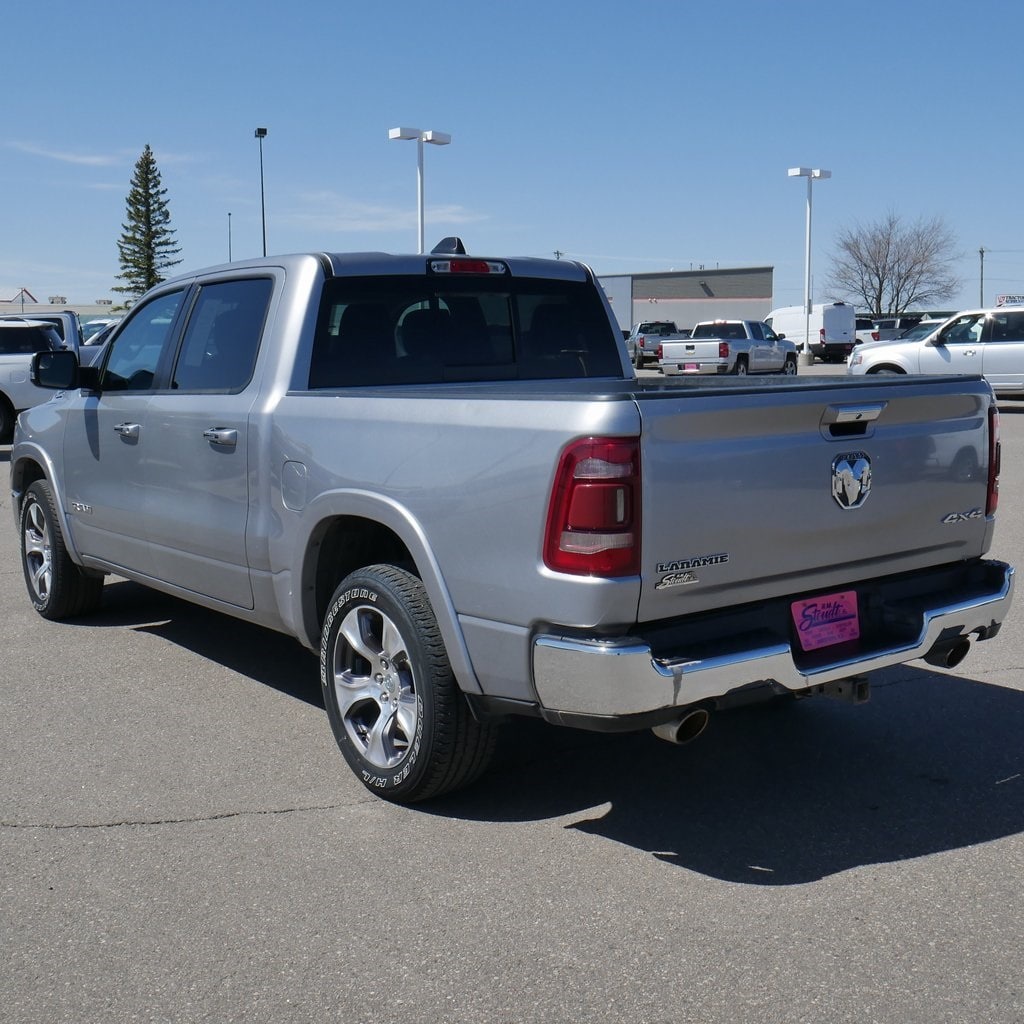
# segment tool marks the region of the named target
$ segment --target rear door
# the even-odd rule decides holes
[[[245,544],[249,502],[249,413],[258,392],[254,369],[273,288],[273,277],[236,277],[200,283],[192,297],[175,361],[164,387],[153,394],[148,410],[146,432],[147,474],[147,533],[152,552],[152,573],[160,581],[242,608],[254,606]]]
[[[1024,310],[995,312],[989,318],[988,334],[984,345],[983,364],[983,373],[996,391],[1016,393],[1024,391]]]

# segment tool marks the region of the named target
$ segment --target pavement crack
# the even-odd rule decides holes
[[[100,822],[74,822],[68,823],[46,822],[21,822],[0,820],[0,830],[29,830],[33,829],[58,831],[71,830],[98,830],[205,823],[250,817],[279,816],[310,812],[331,811],[380,802],[372,797],[368,799],[336,804],[299,806],[282,808],[227,811],[214,814],[171,818],[129,819]]]

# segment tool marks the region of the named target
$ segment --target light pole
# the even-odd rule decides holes
[[[980,281],[979,302],[979,306],[983,307],[985,303],[984,302],[984,261],[985,251],[984,247],[979,247],[980,265]]]
[[[228,238],[228,263],[232,262],[232,241],[231,218],[231,214],[230,210],[227,214]]]
[[[255,129],[255,135],[259,144],[260,182],[261,210],[262,234],[262,253],[264,257],[267,255],[264,182],[262,142],[267,135],[267,129],[264,127]]]
[[[423,143],[428,143],[441,146],[450,144],[452,136],[443,132],[406,127],[397,127],[389,130],[388,136],[389,140],[415,140],[417,144],[417,201],[418,223],[418,253],[424,253],[424,174]]]
[[[811,307],[811,238],[812,216],[812,180],[830,178],[833,173],[829,170],[796,167],[788,169],[788,177],[807,177],[805,259],[805,280],[804,297],[805,319],[805,339],[801,359],[802,365],[812,365],[814,360],[809,334]]]

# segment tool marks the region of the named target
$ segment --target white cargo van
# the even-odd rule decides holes
[[[826,362],[840,363],[844,361],[853,349],[856,339],[856,315],[854,306],[843,302],[813,304],[809,320],[809,340],[812,354]],[[801,350],[807,338],[807,314],[803,305],[778,308],[772,311],[765,320],[777,334],[782,334]]]

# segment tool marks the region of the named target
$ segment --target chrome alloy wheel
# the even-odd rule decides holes
[[[399,764],[414,741],[419,720],[419,708],[414,675],[406,643],[392,620],[378,609],[368,605],[358,605],[347,613],[337,632],[332,662],[334,689],[340,714],[347,734],[365,759],[379,769],[390,769]]]
[[[49,527],[42,507],[38,501],[31,499],[24,516],[23,539],[26,575],[35,597],[41,603],[46,603],[50,595],[53,577],[52,552],[52,540]]]

